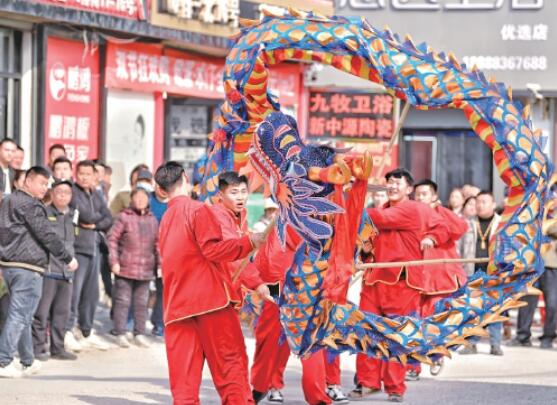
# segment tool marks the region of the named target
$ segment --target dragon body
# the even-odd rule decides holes
[[[292,350],[301,356],[324,348],[332,352],[363,352],[379,358],[428,362],[433,358],[445,355],[471,338],[485,335],[484,326],[504,320],[503,311],[523,305],[519,300],[525,294],[544,269],[540,253],[544,245],[542,223],[552,167],[542,150],[539,132],[533,131],[528,109],[512,98],[512,91],[500,83],[489,81],[479,70],[461,65],[452,54],[436,53],[425,44],[415,45],[409,36],[402,40],[390,31],[376,29],[364,19],[325,16],[289,9],[263,9],[261,21],[246,22],[227,58],[224,76],[226,99],[221,107],[201,185],[201,194],[209,199],[215,194],[218,175],[222,170],[241,169],[248,160],[269,185],[273,197],[280,207],[279,234],[283,236],[285,224],[292,225],[305,240],[287,277],[281,301],[281,320]],[[369,176],[369,156],[352,157],[340,154],[330,148],[307,145],[300,139],[295,120],[282,114],[279,103],[268,87],[269,67],[288,60],[324,63],[351,74],[383,85],[387,91],[418,109],[453,108],[462,110],[476,134],[491,148],[498,172],[509,190],[498,233],[490,242],[490,262],[487,274],[476,274],[459,291],[437,303],[435,314],[426,318],[416,316],[384,317],[363,312],[351,303],[328,298],[325,287],[338,222],[332,219],[346,214],[346,208],[333,197],[347,188],[351,178],[363,179]],[[342,271],[337,282],[347,285],[350,275]],[[363,220],[360,232],[370,221]]]

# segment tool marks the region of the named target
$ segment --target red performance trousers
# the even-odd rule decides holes
[[[280,315],[278,306],[265,301],[261,314],[258,319],[255,331],[256,343],[256,349],[254,357],[254,362],[251,369],[251,382],[254,390],[261,392],[266,392],[271,388],[280,389],[284,387],[283,376],[290,353],[290,350],[286,341],[278,345],[282,332],[282,327],[280,323]],[[338,356],[331,364],[326,361],[326,354],[322,351],[302,360],[302,386],[306,401],[310,404],[317,404],[321,402],[329,404],[331,401],[326,394],[326,384],[340,385],[340,365]]]
[[[377,283],[371,286],[364,285],[361,292],[360,309],[364,311],[384,316],[393,315],[407,315],[419,312],[421,295],[418,290],[408,287],[405,280],[399,280],[396,284],[392,285]],[[371,358],[364,354],[358,354],[356,362],[357,378],[359,384],[369,388],[381,389],[381,381],[387,393],[405,394],[406,388],[404,380],[406,368],[396,360],[388,361]]]
[[[248,360],[244,340],[237,313],[231,306],[220,310],[190,318],[167,325],[165,329],[165,340],[169,369],[170,385],[175,405],[181,405],[200,404],[199,395],[203,366],[206,358],[210,369],[215,387],[221,398],[222,404],[231,405],[254,404],[248,380]]]

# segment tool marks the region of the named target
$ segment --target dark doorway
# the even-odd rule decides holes
[[[491,150],[479,138],[473,131],[469,130],[420,131],[404,130],[401,152],[401,163],[412,172],[416,179],[430,178],[438,183],[440,199],[445,203],[452,189],[467,184],[471,184],[483,189],[491,190],[493,185],[492,175],[493,167]]]

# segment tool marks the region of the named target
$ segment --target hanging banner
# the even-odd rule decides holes
[[[222,81],[224,65],[224,59],[203,57],[171,49],[164,49],[159,45],[139,43],[121,45],[109,43],[107,47],[106,74],[106,87],[144,92],[166,92],[172,94],[211,99],[224,99],[224,92]],[[271,69],[270,87],[278,97],[281,103],[290,106],[298,104],[302,68],[298,65],[281,65]]]
[[[75,162],[98,157],[98,140],[100,85],[99,52],[85,52],[84,44],[80,42],[50,37],[47,41],[45,100],[45,126],[44,130],[45,138],[45,161],[48,160],[48,149],[52,144],[59,143],[64,144],[69,159]]]
[[[113,16],[140,20],[145,20],[145,12],[143,2],[143,0],[31,0],[34,2],[67,8],[72,8],[92,12],[105,14]]]

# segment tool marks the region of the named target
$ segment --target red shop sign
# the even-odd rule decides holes
[[[85,52],[84,43],[57,38],[49,37],[47,41],[45,104],[45,162],[48,158],[48,149],[52,144],[59,143],[65,145],[69,160],[76,161],[98,157],[98,118],[99,114],[100,80],[99,53]]]
[[[164,49],[159,45],[141,44],[137,43],[124,45],[109,43],[107,49],[106,78],[106,86],[112,88],[126,89],[143,92],[161,92],[202,98],[221,99],[225,96],[222,83],[224,64],[224,59],[204,57],[169,49]],[[300,91],[301,68],[297,66],[291,66],[286,65],[271,68],[270,86],[279,97],[280,102],[289,105],[297,104]]]
[[[34,2],[42,3],[61,7],[78,9],[98,13],[106,14],[114,16],[139,20],[145,20],[145,15],[143,3],[143,0],[31,0]]]
[[[390,140],[394,127],[394,98],[386,94],[352,93],[342,93],[311,91],[309,101],[308,138],[342,138],[352,140]]]

